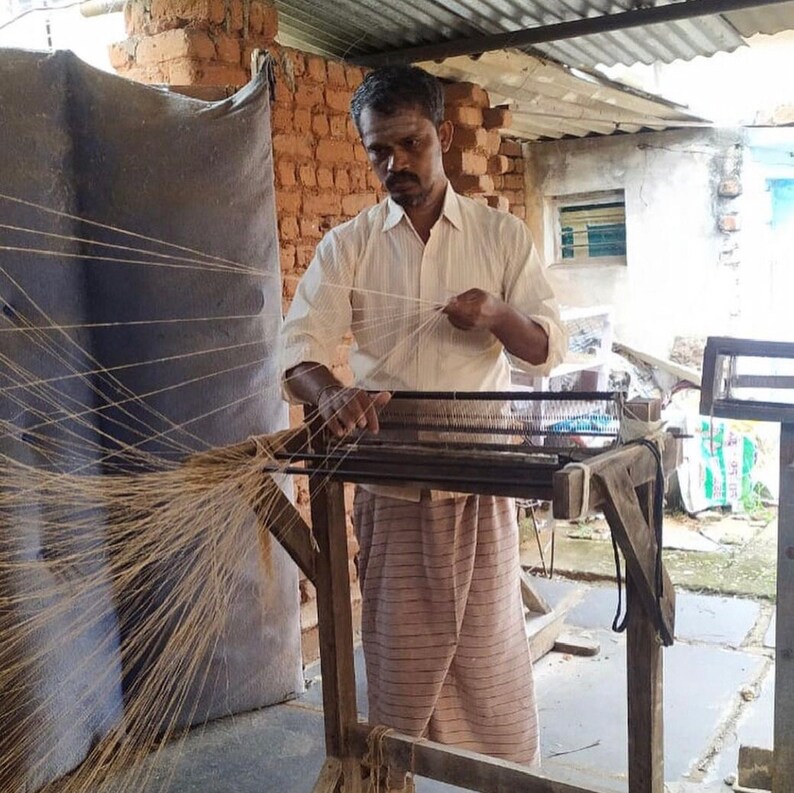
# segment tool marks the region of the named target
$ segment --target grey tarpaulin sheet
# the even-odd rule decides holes
[[[0,227],[0,245],[60,251],[58,256],[0,249],[0,325],[91,325],[47,333],[58,347],[48,353],[23,333],[0,333],[0,375],[5,386],[15,380],[2,360],[24,365],[33,380],[62,377],[74,371],[171,358],[163,363],[117,369],[114,386],[73,377],[57,383],[62,412],[55,414],[33,387],[4,393],[0,399],[0,452],[35,466],[61,470],[106,471],[120,460],[106,461],[115,439],[161,455],[171,454],[168,437],[198,449],[284,428],[288,417],[275,385],[275,345],[281,319],[279,253],[275,222],[267,79],[262,77],[225,102],[208,104],[139,85],[92,69],[68,53],[42,54],[0,49],[0,193],[256,268],[252,275],[179,267],[170,268],[124,263],[88,258],[96,249],[78,241],[40,237]],[[32,789],[74,767],[123,710],[123,697],[145,671],[145,664],[120,669],[124,633],[140,606],[101,583],[102,556],[94,554],[90,570],[74,570],[76,595],[60,604],[60,624],[51,624],[13,651],[35,654],[59,635],[59,652],[47,656],[34,681],[14,679],[7,684],[32,686],[32,707],[44,712],[39,743],[24,760],[17,776]],[[184,704],[181,720],[195,722],[284,700],[302,686],[296,569],[279,547],[274,549],[274,566],[267,576],[262,572],[252,524],[244,582],[228,604],[229,624]],[[143,247],[169,254],[190,255],[34,207],[0,198],[0,224]],[[21,557],[47,558],[49,533],[57,530],[52,512],[37,522],[39,506],[32,496],[23,537],[12,514],[0,513],[0,538]],[[46,587],[46,567],[39,581],[0,573],[0,598]],[[89,628],[73,629],[97,599],[110,603],[115,598],[117,609]],[[75,456],[54,458],[40,452],[42,435],[73,444]],[[0,688],[0,756],[7,758],[10,727]],[[169,594],[168,569],[164,569],[148,608]],[[0,611],[3,628],[27,617],[19,609]],[[101,582],[90,593],[78,591],[81,572]],[[0,664],[9,668],[15,659],[0,648]],[[104,399],[123,402],[123,408],[102,409]],[[94,519],[101,530],[105,516],[97,511]],[[87,702],[95,702],[90,719],[85,716]],[[157,320],[198,320],[151,324]],[[128,395],[146,395],[142,404]],[[80,422],[68,417],[83,412]]]

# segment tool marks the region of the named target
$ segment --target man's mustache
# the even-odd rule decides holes
[[[411,172],[399,172],[401,173],[389,175],[385,181],[386,188],[391,188],[403,184],[412,182],[419,184],[420,181],[417,175]]]

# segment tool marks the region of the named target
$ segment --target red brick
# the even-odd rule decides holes
[[[347,117],[347,138],[352,142],[356,143],[360,141],[360,136],[357,128],[352,118]]]
[[[451,175],[462,174],[481,175],[487,172],[488,161],[486,157],[473,151],[457,149],[453,148],[443,155],[444,166],[447,173]]]
[[[144,33],[149,21],[149,17],[146,6],[142,0],[131,0],[124,5],[124,18],[125,30],[128,36],[133,36],[137,34]]]
[[[346,139],[347,135],[347,118],[343,115],[331,115],[329,119],[330,125],[330,134],[333,139]]]
[[[487,140],[487,132],[481,127],[471,127],[455,126],[453,136],[453,146],[464,149],[469,149],[484,148]]]
[[[500,191],[503,187],[503,176],[498,174],[493,174],[495,175],[491,175],[494,185],[494,190]]]
[[[294,245],[282,245],[280,252],[280,265],[282,272],[289,272],[293,270],[295,265],[295,249]],[[298,279],[294,278],[285,278],[283,281],[284,288],[286,289],[289,282],[292,291],[289,297],[294,296],[294,290],[297,285]]]
[[[303,201],[304,211],[306,215],[326,215],[339,214],[341,210],[341,203],[339,195],[332,193],[322,193],[318,195],[305,195]]]
[[[520,204],[516,204],[511,206],[510,211],[513,215],[523,220],[527,219],[526,218],[526,209],[524,205]]]
[[[302,52],[292,49],[288,49],[283,51],[290,64],[293,76],[298,77],[302,76],[305,72],[305,58]]]
[[[491,195],[486,197],[489,206],[504,211],[508,211],[510,206],[508,199],[501,195]]]
[[[324,232],[322,231],[318,218],[301,218],[300,223],[300,227],[301,237],[305,239],[314,239],[316,240],[322,238]]]
[[[345,167],[337,167],[335,170],[335,174],[334,183],[337,190],[344,194],[349,193],[351,189],[350,175]]]
[[[298,167],[298,177],[301,184],[305,187],[313,187],[317,185],[315,167],[313,163],[306,163]]]
[[[470,82],[458,82],[444,85],[445,102],[450,105],[456,104],[461,105],[473,106],[481,108],[488,108],[490,101],[487,93],[482,87]]]
[[[224,0],[151,0],[150,11],[150,16],[153,21],[166,20],[182,20],[188,23],[193,23],[200,27],[207,27],[212,24],[218,25],[225,20]]]
[[[315,245],[296,245],[296,269],[305,269],[310,264],[315,252]]]
[[[305,76],[309,79],[315,82],[325,84],[326,80],[326,69],[325,60],[319,56],[315,55],[307,54],[305,58],[306,69]]]
[[[315,112],[315,113],[312,119],[312,132],[319,138],[327,137],[329,134],[329,123],[327,115],[322,112]]]
[[[123,41],[110,44],[108,48],[108,53],[111,65],[115,69],[122,69],[127,68],[133,65],[137,40],[129,38]]]
[[[264,16],[262,28],[262,34],[270,44],[274,41],[278,33],[278,13],[276,7],[271,3],[264,6]]]
[[[166,74],[157,66],[149,66],[145,67],[131,67],[122,71],[121,74],[126,79],[146,84],[166,84],[169,82]]]
[[[294,134],[286,133],[281,133],[273,136],[273,149],[276,155],[288,156],[297,159],[311,159],[313,155],[312,147],[310,138],[306,136],[298,136]]]
[[[225,22],[227,30],[236,31],[240,31],[243,29],[244,21],[243,0],[224,0],[226,8]]]
[[[524,194],[523,190],[519,191],[511,190],[504,188],[500,191],[502,195],[508,198],[511,205],[524,203]]]
[[[503,155],[494,155],[489,158],[487,164],[487,174],[495,175],[507,173],[510,167],[510,160]]]
[[[347,85],[345,71],[345,66],[341,61],[335,60],[328,60],[326,64],[328,84],[335,87]]]
[[[330,109],[345,113],[349,111],[351,95],[349,90],[340,88],[326,87],[325,94],[326,104]]]
[[[215,47],[218,59],[230,63],[238,63],[241,59],[241,52],[239,39],[236,37],[224,32],[215,34]],[[246,67],[249,64],[241,64]]]
[[[383,189],[379,179],[376,174],[371,170],[367,170],[367,183],[371,189],[378,192]]]
[[[249,33],[256,35],[261,34],[264,26],[265,10],[264,4],[255,0],[251,0],[249,8],[248,21],[248,27]]]
[[[363,70],[359,67],[353,66],[346,66],[345,69],[348,87],[353,90],[354,90],[360,85],[363,80],[364,74]]]
[[[300,135],[304,135],[310,132],[312,127],[312,113],[310,109],[305,107],[297,107],[294,112],[293,121],[294,131]]]
[[[739,215],[735,213],[728,213],[719,217],[718,222],[719,230],[727,233],[739,231],[741,228],[741,223]]]
[[[512,123],[512,114],[508,107],[503,106],[498,107],[483,109],[483,126],[487,129],[493,129],[509,127]]]
[[[169,83],[173,85],[203,85],[239,87],[247,82],[247,73],[240,67],[217,63],[209,63],[192,59],[183,58],[168,62]]]
[[[503,180],[504,187],[510,190],[524,190],[524,178],[523,174],[509,173],[504,176],[504,182]]]
[[[284,215],[279,222],[279,229],[280,239],[283,241],[293,242],[299,238],[300,232],[297,218],[292,215]]]
[[[353,149],[354,157],[355,161],[362,163],[369,163],[369,158],[365,150],[359,142],[358,144],[353,144]]]
[[[360,192],[365,192],[368,188],[368,167],[364,165],[355,163],[357,164],[350,165],[348,169],[350,186],[353,191]]]
[[[271,127],[273,132],[286,132],[293,130],[293,115],[291,107],[287,105],[273,105],[271,112]]]
[[[447,108],[445,114],[446,118],[455,124],[465,127],[478,127],[482,126],[482,111],[479,107],[461,106],[456,105]]]
[[[317,145],[316,157],[318,161],[329,163],[342,162],[350,162],[353,158],[353,148],[350,143],[346,141],[322,140]]]
[[[503,139],[500,148],[499,153],[509,157],[521,157],[523,154],[521,144],[515,140],[507,139]]]
[[[302,197],[302,193],[294,191],[278,190],[275,195],[277,215],[280,217],[287,214],[298,215],[301,209]]]
[[[296,185],[295,167],[292,161],[282,158],[278,158],[275,163],[275,172],[278,184],[282,187],[292,187]]]
[[[455,190],[462,193],[492,193],[494,189],[492,177],[485,175],[471,175],[465,174],[453,177],[450,180]]]
[[[347,215],[353,216],[365,209],[375,205],[378,199],[375,193],[370,192],[347,195],[342,198],[342,211]]]
[[[296,87],[294,98],[296,106],[303,107],[312,107],[322,104],[323,100],[323,87],[318,85],[310,84],[303,82]]]
[[[140,66],[153,65],[181,58],[194,58],[208,60],[214,59],[216,53],[215,46],[206,32],[198,30],[174,29],[153,36],[143,37],[139,42],[136,49],[136,60]],[[190,80],[180,84],[190,84]]]
[[[486,131],[486,141],[485,150],[488,156],[499,154],[502,138],[500,130],[496,129]]]
[[[326,166],[319,166],[316,171],[317,185],[323,189],[330,189],[334,187],[334,175],[332,169]]]
[[[250,69],[251,61],[251,57],[254,50],[264,51],[270,46],[270,42],[260,35],[253,35],[244,39],[240,42],[241,46],[241,56],[240,61],[242,66],[247,69]],[[283,76],[280,69],[276,69],[276,78],[277,82],[280,76],[283,81]],[[288,93],[292,94],[292,88],[290,88]]]

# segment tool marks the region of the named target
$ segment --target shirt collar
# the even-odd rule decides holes
[[[462,221],[459,197],[448,181],[447,183],[443,205],[440,217],[444,217],[459,231],[462,227]],[[388,231],[396,226],[406,215],[404,209],[390,197],[387,197],[387,212],[383,227],[384,232]]]

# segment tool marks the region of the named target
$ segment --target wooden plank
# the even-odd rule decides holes
[[[602,469],[618,463],[624,466],[628,473],[630,482],[635,487],[651,481],[656,477],[656,461],[651,451],[643,445],[631,444],[600,454],[586,461],[591,477],[589,505],[587,511],[590,512],[601,508],[605,495],[597,482],[592,482],[592,477]],[[553,516],[558,519],[575,519],[582,513],[582,503],[585,473],[582,469],[567,466],[553,474]],[[682,452],[681,441],[666,433],[662,456],[663,468],[666,474],[673,470],[680,464]]]
[[[781,426],[780,445],[780,500],[778,518],[777,611],[775,677],[774,768],[773,793],[786,793],[791,790],[794,777],[794,673],[794,423],[785,423]]]
[[[630,475],[619,465],[613,465],[600,471],[598,477],[600,488],[606,495],[602,507],[615,539],[626,561],[627,573],[632,579],[636,589],[636,594],[648,615],[655,615],[657,611],[656,584],[656,544],[654,535],[646,520],[632,485]],[[666,570],[662,568],[662,597],[659,605],[662,623],[658,628],[664,644],[671,644],[674,636],[675,616],[675,592]]]
[[[520,576],[522,599],[523,604],[529,611],[541,614],[549,614],[553,609],[537,590],[528,573],[523,568],[520,572]]]
[[[338,758],[332,757],[327,757],[317,779],[311,793],[336,793],[342,780],[342,763]]]
[[[633,793],[664,793],[663,656],[655,624],[655,611],[646,611],[639,590],[645,583],[638,583],[636,571],[630,570],[627,575],[626,590],[628,615],[627,636],[627,691],[629,790]],[[654,526],[653,502],[655,486],[650,483],[640,487],[636,493],[639,516],[646,525],[638,527],[641,533],[647,530],[651,539],[650,550],[655,556],[656,544],[653,532]],[[673,591],[669,581],[664,584]]]
[[[251,504],[263,530],[269,530],[299,567],[306,578],[314,584],[316,577],[316,549],[311,540],[312,531],[283,492],[277,487],[275,492],[262,492],[261,497]]]
[[[348,756],[347,736],[349,727],[357,722],[357,717],[353,647],[352,615],[343,484],[318,475],[311,475],[309,481],[312,523],[319,550],[316,560],[316,578],[317,601],[323,701],[327,755],[342,758]]]
[[[536,767],[532,767],[494,758],[449,745],[444,745],[421,738],[414,738],[395,732],[387,732],[378,743],[378,751],[385,764],[400,772],[412,772],[418,775],[483,793],[593,793],[614,793],[614,788],[608,788],[589,783],[585,788],[563,772],[551,775]],[[373,728],[365,724],[359,724],[351,730],[351,748],[356,755],[362,758],[368,754],[368,737]]]
[[[600,652],[600,642],[574,634],[561,634],[558,638],[553,648],[555,652],[583,657],[592,657],[596,655]]]

